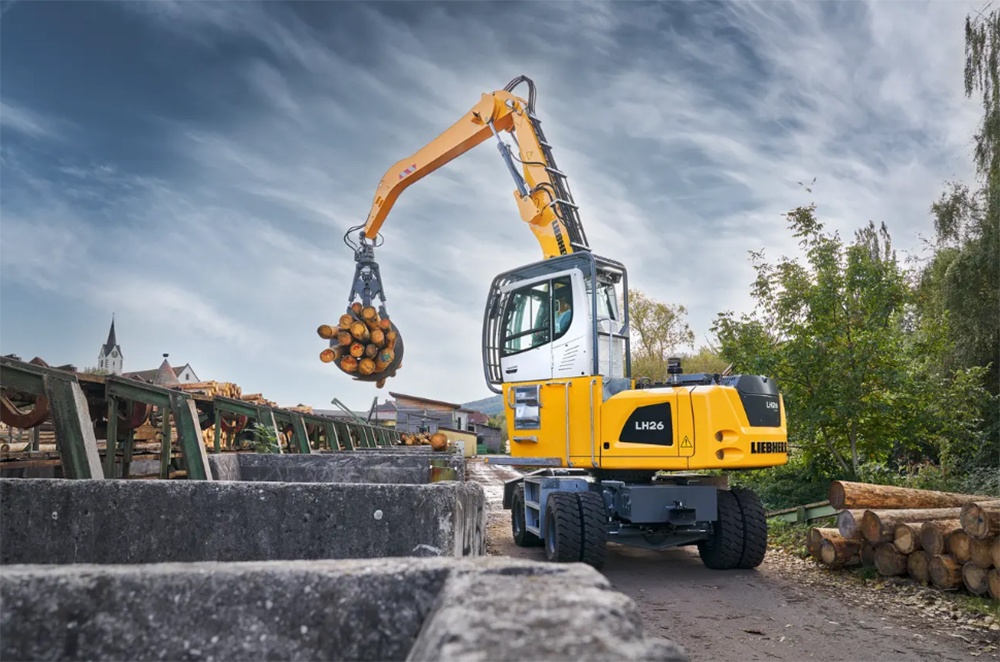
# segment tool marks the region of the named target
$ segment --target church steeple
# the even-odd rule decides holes
[[[123,355],[117,341],[116,336],[114,315],[113,315],[107,341],[101,348],[98,358],[98,368],[105,371],[110,374],[118,375],[122,374]]]

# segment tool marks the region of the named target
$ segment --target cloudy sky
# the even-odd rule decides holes
[[[487,396],[479,350],[482,307],[493,274],[541,258],[538,245],[517,214],[510,177],[492,144],[484,144],[405,191],[382,229],[386,242],[379,255],[391,313],[408,346],[403,368],[385,390],[353,381],[317,358],[324,346],[314,329],[335,320],[345,305],[354,264],[341,235],[367,217],[375,186],[389,166],[420,148],[491,91],[524,73],[538,84],[537,110],[561,169],[567,173],[594,252],[627,262],[632,285],[661,300],[685,305],[699,344],[707,340],[711,321],[721,310],[747,311],[752,272],[746,251],[764,249],[771,258],[795,252],[781,214],[814,200],[822,219],[846,236],[870,219],[887,223],[898,248],[916,250],[932,226],[927,209],[947,180],[971,178],[971,138],[979,108],[962,91],[963,17],[981,3],[962,1],[659,3],[625,2],[314,2],[155,2],[20,2],[2,5],[0,52],[0,353],[92,367],[114,312],[126,370],[155,368],[165,352],[176,366],[189,362],[202,379],[233,381],[284,405],[326,406],[334,395],[357,409],[392,390],[459,402]],[[817,178],[812,195],[796,183]]]

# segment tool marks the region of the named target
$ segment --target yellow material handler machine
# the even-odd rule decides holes
[[[519,546],[543,546],[549,561],[581,561],[600,568],[609,542],[658,549],[695,544],[705,565],[714,569],[755,568],[765,556],[767,531],[764,508],[753,491],[730,487],[723,472],[782,465],[788,457],[785,411],[777,385],[768,376],[731,374],[685,374],[677,359],[671,359],[662,381],[631,378],[627,268],[620,262],[596,255],[590,248],[565,175],[558,167],[535,112],[535,83],[521,75],[501,90],[485,94],[465,116],[420,150],[392,166],[379,183],[367,222],[347,231],[358,265],[347,307],[373,309],[375,297],[381,299],[380,315],[386,319],[384,294],[374,252],[383,222],[402,190],[491,137],[515,183],[514,201],[522,219],[541,245],[543,259],[496,275],[488,292],[482,327],[482,362],[487,386],[503,398],[511,457],[488,459],[534,469],[505,485],[503,506],[511,510],[512,536]],[[381,383],[398,368],[398,359],[382,371],[354,378]],[[528,86],[527,99],[512,94],[522,83]],[[333,336],[329,348],[342,352]]]

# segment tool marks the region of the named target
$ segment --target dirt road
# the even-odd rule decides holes
[[[1000,632],[988,630],[991,624],[956,612],[933,589],[922,589],[902,580],[881,582],[868,586],[779,551],[770,551],[761,567],[746,571],[712,571],[703,566],[694,547],[655,552],[609,544],[607,564],[601,570],[616,589],[630,596],[640,606],[647,631],[672,640],[685,648],[692,660],[885,661],[999,659]],[[518,548],[511,539],[509,511],[502,510],[502,482],[518,475],[515,470],[470,459],[466,476],[484,486],[488,506],[487,553],[545,561],[542,548]]]

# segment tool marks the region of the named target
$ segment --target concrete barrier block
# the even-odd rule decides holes
[[[431,457],[427,453],[354,451],[350,452],[302,455],[287,454],[226,453],[208,456],[214,478],[218,480],[342,483],[422,484],[429,482]],[[450,467],[455,469],[457,480],[463,481],[465,474],[464,458],[456,454],[440,454],[441,459],[447,459]]]
[[[31,563],[127,563],[362,558],[397,556],[460,556],[485,554],[485,495],[480,484],[449,481],[424,485],[412,485],[189,481],[103,481],[43,479],[0,479],[0,564]]]
[[[342,453],[302,455],[232,454],[210,456],[214,474],[221,480],[277,481],[288,482],[334,482],[357,483],[414,484],[428,483],[431,457],[424,453],[355,451]],[[459,456],[451,454],[440,456],[449,460],[449,466],[455,469],[458,480],[464,480],[464,460]],[[233,471],[233,457],[238,465],[238,472]]]
[[[258,659],[309,660],[522,660],[530,659],[686,661],[685,653],[669,641],[644,635],[635,602],[613,589],[599,572],[582,564],[552,564],[499,557],[471,559],[401,559],[235,563],[156,564],[136,566],[9,566],[0,577],[0,659],[176,660],[235,660]]]

